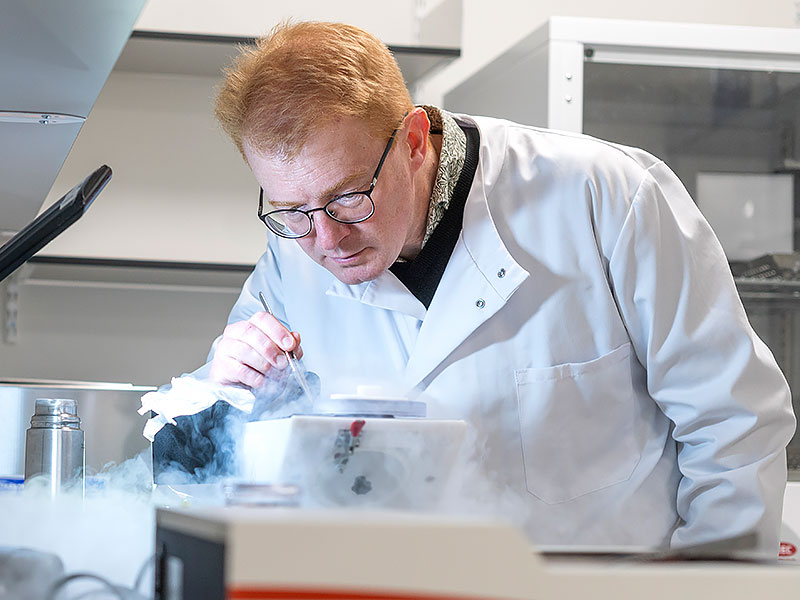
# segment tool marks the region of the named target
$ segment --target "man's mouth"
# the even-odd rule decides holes
[[[354,262],[359,258],[363,251],[363,249],[359,251],[348,255],[340,256],[329,256],[330,260],[340,265],[344,265],[349,263]]]

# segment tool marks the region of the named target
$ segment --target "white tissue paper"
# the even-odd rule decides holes
[[[158,390],[145,394],[141,399],[141,406],[137,411],[142,415],[150,411],[157,413],[155,417],[149,419],[144,427],[143,436],[152,442],[157,434],[165,424],[176,424],[175,418],[179,416],[194,415],[212,406],[219,400],[223,400],[240,410],[251,413],[256,398],[250,389],[217,384],[188,375],[172,378],[171,386],[164,386]]]

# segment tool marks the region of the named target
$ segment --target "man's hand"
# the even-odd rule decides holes
[[[284,369],[289,365],[283,351],[294,351],[297,358],[301,358],[300,335],[289,331],[273,316],[265,312],[257,312],[249,320],[232,323],[226,327],[216,349],[210,368],[209,378],[218,383],[229,385],[242,385],[252,388],[260,387],[270,369]]]

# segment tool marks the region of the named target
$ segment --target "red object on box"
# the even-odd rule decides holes
[[[350,432],[353,438],[355,438],[359,436],[361,432],[365,425],[365,420],[356,420],[351,424],[350,428]]]

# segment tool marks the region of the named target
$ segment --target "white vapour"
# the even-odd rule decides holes
[[[155,541],[155,504],[160,500],[153,495],[152,465],[148,451],[121,464],[104,469],[93,479],[101,481],[101,487],[89,484],[84,498],[75,493],[65,493],[51,500],[46,486],[29,486],[20,494],[0,493],[0,546],[38,550],[55,554],[64,562],[65,573],[86,572],[96,574],[120,586],[133,587],[143,567],[154,559]],[[471,517],[504,519],[521,526],[528,512],[527,498],[508,487],[482,460],[484,435],[468,425],[466,438],[450,471],[449,481],[441,500],[432,507],[424,490],[411,488],[401,490],[410,510],[422,510],[414,503],[425,504],[424,510]],[[236,455],[243,425],[250,419],[271,419],[312,412],[308,403],[286,379],[279,379],[253,393],[255,398],[250,411],[234,411],[215,435],[220,454],[214,464],[191,475],[176,468],[173,484],[210,484],[224,478],[224,474],[241,462]],[[393,442],[395,446],[409,448],[404,459],[424,463],[430,459],[425,446],[417,443],[418,435],[411,433],[407,443]],[[377,507],[364,499],[367,486],[347,485],[345,491],[353,489],[354,505]],[[335,439],[319,440],[321,449],[318,455],[331,459]],[[358,482],[361,472],[356,472],[357,461],[352,461],[344,471],[350,483]],[[353,382],[336,382],[337,392],[349,392]],[[394,387],[383,385],[383,396],[401,396]],[[152,587],[143,586],[138,590],[148,596],[152,592]],[[286,457],[296,464],[303,459],[298,455]],[[369,484],[378,485],[380,480],[374,477]]]
[[[148,459],[141,454],[117,466],[112,466],[92,480],[84,497],[78,491],[64,492],[51,499],[47,482],[34,480],[20,493],[0,493],[0,546],[31,549],[55,554],[62,560],[66,574],[81,572],[96,574],[120,586],[132,588],[139,573],[150,566],[145,563],[153,560],[155,539],[154,508],[150,500],[152,477]],[[141,591],[149,597],[153,591],[143,586]]]
[[[527,494],[519,491],[508,483],[508,473],[498,473],[483,459],[488,453],[486,447],[487,432],[479,430],[468,424],[464,441],[459,450],[459,454],[452,469],[446,492],[436,511],[442,513],[473,518],[485,518],[506,522],[524,531],[531,512],[531,502]]]

